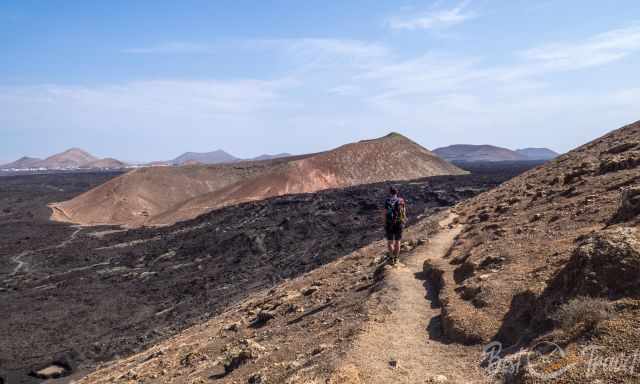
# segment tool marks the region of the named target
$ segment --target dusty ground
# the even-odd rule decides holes
[[[463,203],[456,208],[465,226],[449,257],[441,298],[444,305],[444,329],[447,336],[458,343],[482,345],[492,341],[500,341],[510,355],[545,341],[552,341],[568,351],[569,358],[563,364],[578,363],[577,368],[562,376],[558,382],[637,382],[637,376],[623,370],[598,370],[591,378],[581,374],[589,360],[579,354],[590,346],[602,346],[598,356],[603,359],[624,355],[631,356],[638,351],[637,300],[640,296],[638,257],[640,250],[638,235],[640,168],[640,123],[636,123],[605,136],[507,182],[502,186]],[[577,318],[574,330],[558,330],[559,324],[554,315],[562,305],[585,296],[603,298],[616,307],[611,319],[599,323],[595,330],[585,328],[583,321],[588,315]],[[512,381],[534,382],[538,380],[521,370]]]
[[[452,246],[455,238],[462,228],[458,225],[452,225],[454,215],[448,215],[439,223],[442,228],[422,245],[417,247],[405,257],[400,265],[393,267],[385,267],[382,288],[369,299],[377,304],[368,311],[379,315],[367,323],[365,330],[357,339],[344,362],[338,368],[338,372],[350,372],[355,381],[366,383],[424,383],[430,380],[446,379],[450,383],[485,383],[486,379],[481,370],[479,364],[482,353],[481,349],[448,343],[441,333],[441,307],[429,278],[424,269],[425,264],[440,262]],[[415,228],[410,234],[418,235],[426,233]]]
[[[37,176],[0,179],[4,191],[0,198],[10,210],[0,244],[0,312],[7,314],[0,326],[3,343],[0,347],[0,375],[12,383],[38,381],[27,374],[57,361],[75,372],[83,372],[96,364],[136,353],[229,310],[239,303],[318,268],[357,253],[381,238],[378,206],[387,188],[384,184],[328,191],[316,194],[287,196],[220,210],[192,221],[165,228],[149,228],[125,231],[116,227],[76,227],[43,221],[48,201],[96,184],[83,181],[87,176],[73,175],[66,179]],[[522,170],[511,168],[500,172],[463,176],[441,177],[402,183],[400,188],[409,201],[413,224],[424,218],[425,209],[451,205],[504,181]],[[364,275],[355,275],[359,280],[371,272],[363,267]],[[336,291],[349,290],[344,286],[336,286]],[[53,190],[51,195],[42,192],[43,188]],[[104,180],[105,175],[99,175],[95,180]],[[35,211],[33,218],[25,212]]]

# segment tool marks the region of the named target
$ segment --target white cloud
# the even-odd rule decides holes
[[[361,94],[363,90],[359,87],[354,85],[350,85],[346,84],[347,85],[339,85],[335,87],[329,89],[327,93],[340,96],[357,96]]]
[[[272,149],[282,152],[286,150],[277,142],[266,145],[255,138],[261,137],[261,129],[277,129],[283,118],[296,113],[301,108],[300,101],[287,94],[296,87],[296,82],[286,78],[271,80],[201,80],[178,80],[136,81],[113,85],[77,86],[54,84],[35,86],[0,86],[0,126],[12,128],[15,132],[5,132],[16,138],[21,137],[27,141],[22,148],[33,147],[27,153],[38,155],[51,154],[53,148],[63,149],[69,146],[79,146],[102,155],[137,161],[163,159],[188,150],[210,150],[222,147],[243,156],[256,155]],[[9,158],[21,156],[6,142],[0,145],[0,152],[10,153]]]
[[[140,109],[160,114],[174,114],[179,115],[185,113],[207,116],[231,116],[277,106],[285,103],[280,92],[291,86],[292,82],[285,79],[268,81],[243,79],[223,81],[217,80],[201,80],[197,81],[179,80],[163,80],[131,82],[119,85],[88,87],[64,87],[60,86],[50,87],[43,94],[50,98],[66,99],[85,106],[104,107],[130,111]]]
[[[395,29],[417,30],[422,29],[442,29],[461,24],[476,17],[476,13],[467,9],[471,0],[464,0],[453,8],[432,10],[421,14],[401,17],[394,17],[389,20],[388,24],[390,28]]]
[[[302,152],[322,150],[346,141],[383,134],[391,130],[400,130],[429,147],[459,142],[492,142],[498,145],[515,146],[556,144],[558,150],[564,150],[633,119],[638,109],[640,78],[630,76],[623,87],[614,83],[600,84],[597,89],[586,86],[573,90],[565,84],[560,88],[548,74],[582,67],[567,65],[573,61],[584,62],[592,56],[613,54],[616,59],[629,56],[638,49],[638,29],[628,28],[614,30],[572,43],[550,44],[514,53],[512,65],[492,64],[479,57],[426,54],[403,58],[386,45],[356,40],[302,38],[248,41],[240,49],[268,50],[261,58],[278,55],[277,61],[286,63],[285,74],[273,79],[132,81],[120,84],[87,86],[55,85],[0,87],[0,126],[35,131],[34,138],[47,136],[47,130],[67,133],[68,137],[107,132],[105,136],[124,131],[132,147],[154,143],[158,146],[182,143],[184,150],[204,150],[223,146],[239,155],[275,151]],[[303,130],[307,142],[300,142],[290,133]],[[589,66],[611,64],[613,60],[590,61]],[[137,140],[128,136],[129,130],[138,132]],[[165,148],[159,147],[155,153],[164,153]],[[228,145],[217,143],[226,137]]]
[[[594,36],[584,41],[569,43],[554,43],[530,49],[520,53],[523,58],[544,69],[555,70],[571,70],[587,68],[604,65],[624,58],[640,50],[640,26],[616,29]]]
[[[115,85],[83,86],[53,85],[0,87],[0,124],[37,131],[57,128],[65,130],[74,128],[89,132],[95,130],[109,129],[109,126],[127,126],[152,132],[157,129],[169,130],[193,123],[215,126],[221,123],[242,122],[265,114],[282,113],[296,109],[296,101],[285,97],[285,93],[294,85],[289,79],[268,81],[250,80],[224,81],[199,81],[167,80],[132,82]]]
[[[355,78],[365,81],[373,81],[385,87],[384,97],[391,97],[417,95],[432,95],[444,92],[450,92],[468,84],[473,80],[480,78],[482,74],[474,59],[466,58],[438,57],[430,54],[420,57],[402,61],[395,61],[375,66],[368,71]]]

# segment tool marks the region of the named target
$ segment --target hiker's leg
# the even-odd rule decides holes
[[[396,259],[399,259],[400,252],[401,246],[401,242],[403,229],[401,225],[398,225],[394,230],[395,234],[395,238],[394,251]]]
[[[394,252],[394,236],[393,231],[391,226],[387,225],[385,227],[385,235],[387,240],[388,246],[388,257],[392,259]]]

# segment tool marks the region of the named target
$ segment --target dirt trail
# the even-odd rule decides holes
[[[405,259],[402,264],[388,269],[385,273],[387,288],[381,292],[380,300],[384,303],[388,302],[391,313],[382,319],[374,318],[356,344],[352,356],[348,357],[344,367],[352,372],[357,371],[358,378],[352,382],[375,383],[421,383],[438,382],[446,377],[446,383],[482,383],[487,382],[478,368],[478,362],[481,355],[479,348],[467,347],[455,344],[448,344],[438,340],[439,332],[440,308],[429,300],[422,274],[423,264],[426,259],[438,259],[443,257],[451,246],[455,237],[461,230],[460,226],[449,228],[454,216],[450,216],[439,224],[444,228],[426,245],[418,248]]]
[[[83,230],[78,226],[72,226],[77,229],[66,239],[60,243],[56,245],[34,250],[28,250],[21,253],[11,258],[13,263],[17,264],[10,276],[14,276],[22,271],[27,272],[29,271],[29,264],[25,261],[22,260],[23,258],[34,254],[40,252],[48,250],[55,249],[64,248],[76,239],[78,234]]]

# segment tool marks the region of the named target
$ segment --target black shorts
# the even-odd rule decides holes
[[[394,225],[388,225],[385,227],[386,237],[388,241],[392,241],[394,240],[398,241],[402,239],[403,229],[403,225],[401,224],[398,224]]]

